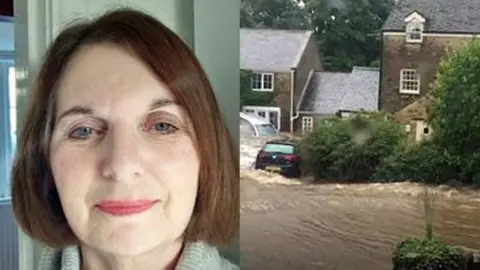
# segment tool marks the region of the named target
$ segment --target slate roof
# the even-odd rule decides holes
[[[405,24],[404,19],[414,11],[416,11],[426,17],[425,32],[448,33],[480,33],[480,0],[398,0],[396,6],[387,19],[383,27],[383,31],[403,31]]]
[[[378,68],[360,67],[354,67],[351,73],[329,72],[318,71],[313,74],[299,109],[301,111],[310,111],[319,114],[333,115],[341,110],[356,111],[364,110],[367,111],[378,111],[379,80],[380,76]]]
[[[303,52],[312,33],[311,31],[303,30],[285,30],[263,29],[248,29],[244,28],[240,30],[240,68],[248,70],[277,72],[288,71],[297,66],[300,57]]]

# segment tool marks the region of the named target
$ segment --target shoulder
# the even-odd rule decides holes
[[[188,270],[193,269],[197,270],[201,269],[210,270],[235,270],[240,268],[226,259],[221,256],[217,248],[211,245],[207,244],[203,242],[197,242],[193,243],[190,243],[186,245],[177,267],[180,270]]]
[[[220,259],[220,269],[223,270],[238,270],[241,268],[238,265],[234,264],[228,260],[222,257]]]

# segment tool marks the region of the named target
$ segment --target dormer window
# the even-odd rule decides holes
[[[409,43],[421,43],[423,40],[423,36],[425,21],[426,21],[424,17],[419,13],[415,11],[408,16],[404,20],[406,24],[405,26],[406,36],[406,42]]]
[[[406,38],[407,42],[412,43],[421,43],[423,40],[423,24],[419,23],[408,23],[406,27]]]

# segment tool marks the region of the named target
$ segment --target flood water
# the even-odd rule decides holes
[[[242,139],[241,157],[242,163],[241,198],[241,268],[249,270],[258,269],[346,269],[354,270],[376,269],[391,269],[391,257],[395,245],[403,239],[413,236],[423,237],[425,233],[423,195],[424,187],[410,183],[350,185],[330,184],[312,184],[305,181],[286,179],[277,175],[249,169],[251,163],[261,141]],[[480,249],[480,193],[467,190],[456,190],[440,187],[433,190],[436,195],[435,208],[434,235],[450,244]]]

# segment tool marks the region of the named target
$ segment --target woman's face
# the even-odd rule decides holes
[[[113,45],[95,45],[81,48],[70,61],[58,85],[57,111],[55,129],[52,137],[50,150],[51,166],[55,182],[66,217],[73,231],[83,244],[101,251],[118,254],[133,255],[150,250],[161,245],[168,245],[181,236],[190,220],[196,199],[199,169],[199,160],[194,143],[194,136],[187,116],[183,109],[177,105],[171,92],[141,61],[127,51]]]

